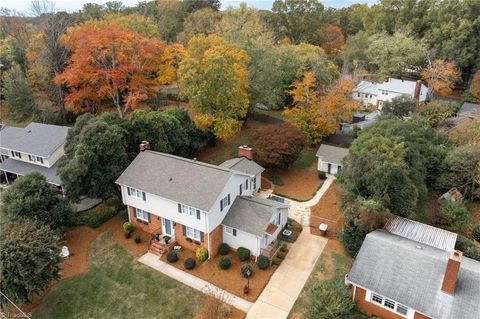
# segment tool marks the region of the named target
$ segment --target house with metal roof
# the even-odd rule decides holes
[[[316,155],[318,159],[317,170],[323,172],[330,174],[337,174],[343,166],[342,160],[348,155],[348,148],[344,148],[328,145],[326,144],[322,144],[317,151]]]
[[[384,102],[389,101],[398,96],[408,96],[420,103],[424,102],[427,98],[428,88],[420,81],[410,81],[401,79],[387,78],[384,82],[380,83],[365,81],[361,81],[352,91],[352,98],[363,103],[365,105],[375,105],[380,110],[382,109]]]
[[[400,217],[394,217],[386,223],[385,229],[371,232],[366,237],[350,271],[345,280],[350,287],[358,308],[370,315],[381,318],[436,319],[463,319],[480,318],[480,262],[463,256],[461,252],[454,249],[457,235],[451,232]]]
[[[239,158],[228,160],[219,165],[213,165],[168,154],[150,151],[147,143],[143,142],[140,153],[115,182],[121,187],[123,203],[127,206],[129,219],[132,224],[152,234],[150,251],[157,254],[164,253],[176,245],[192,250],[202,246],[209,251],[209,258],[215,257],[221,243],[228,243],[233,250],[242,247],[248,248],[254,256],[260,255],[264,249],[276,243],[277,237],[287,223],[288,205],[268,199],[263,199],[256,196],[260,187],[261,173],[265,170],[252,160],[252,149],[245,146],[239,147]]]
[[[0,131],[0,171],[2,171],[5,182],[9,183],[19,176],[22,176],[34,171],[39,172],[46,177],[47,182],[62,189],[62,185],[61,181],[57,174],[57,162],[64,154],[64,146],[69,128],[64,126],[52,125],[32,122],[24,128],[4,126]]]

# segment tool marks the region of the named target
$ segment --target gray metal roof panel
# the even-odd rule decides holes
[[[137,156],[117,180],[117,184],[129,186],[170,200],[188,205],[202,210],[208,212],[212,207],[230,179],[236,172],[226,168],[184,158],[168,154],[150,151],[139,152]]]
[[[277,208],[286,208],[289,206],[272,200],[255,197],[237,196],[222,222],[223,225],[235,228],[245,232],[259,236],[263,236],[270,221]]]
[[[47,182],[57,185],[62,185],[61,180],[57,173],[57,166],[56,164],[51,167],[50,168],[25,162],[8,158],[4,162],[0,164],[0,170],[9,172],[24,176],[29,173],[36,171],[40,173],[46,177]]]
[[[445,319],[450,318],[463,319],[480,318],[480,263],[469,258],[463,257],[454,295],[450,295],[440,291],[449,254],[448,252],[381,230],[377,230],[367,235],[347,279],[353,283],[378,293],[414,309],[432,318]]]
[[[69,128],[64,126],[59,126],[32,122],[26,128],[6,127],[0,131],[0,148],[17,151],[44,157],[48,157],[56,150],[65,143]]]
[[[389,219],[384,228],[391,233],[434,247],[450,252],[454,250],[457,237],[457,234],[449,231],[418,222],[398,216],[394,216]]]
[[[331,163],[341,165],[343,158],[348,155],[348,149],[329,145],[325,144],[321,144],[316,154],[317,157],[321,157],[322,161]]]

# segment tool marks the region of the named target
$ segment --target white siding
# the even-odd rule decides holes
[[[341,165],[339,165],[322,161],[321,158],[319,158],[317,167],[318,171],[322,171],[328,173],[328,167],[329,163],[331,165],[330,174],[332,174],[334,175],[338,173],[339,169],[340,167],[341,169]]]
[[[234,236],[225,232],[225,226],[223,226],[223,241],[228,244],[231,248],[237,249],[240,247],[244,247],[250,250],[252,255],[258,256],[260,252],[260,247],[259,243],[260,239],[254,235],[237,229],[237,236]]]
[[[146,192],[146,200],[133,196],[129,196],[127,192],[126,186],[122,186],[122,196],[124,204],[141,209],[149,213],[168,219],[186,226],[194,228],[200,231],[208,233],[206,225],[207,215],[204,211],[200,211],[200,219],[190,215],[184,214],[178,212],[178,203],[160,197]]]
[[[209,232],[214,229],[221,224],[229,209],[233,203],[235,199],[239,194],[239,184],[244,183],[246,179],[251,179],[245,175],[236,174],[231,176],[226,186],[220,195],[215,202],[213,206],[210,210],[208,217],[208,228]],[[220,211],[220,200],[227,196],[230,193],[230,205]],[[242,196],[252,195],[252,190],[250,180],[249,183],[249,189],[247,190],[243,189]]]
[[[48,166],[49,167],[53,166],[64,154],[64,146],[62,145],[54,151],[51,155],[46,161],[46,162]]]

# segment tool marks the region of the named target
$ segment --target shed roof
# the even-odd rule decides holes
[[[64,144],[66,139],[69,128],[65,126],[61,126],[38,123],[33,122],[24,128],[10,127],[6,127],[0,131],[0,147],[8,150],[12,150],[44,157],[48,157],[63,144]]]
[[[349,281],[414,309],[432,318],[443,319],[463,319],[480,318],[480,262],[462,256],[461,266],[453,295],[442,292],[441,287],[448,258],[451,253],[381,230],[377,230],[367,235],[357,256],[348,277]]]
[[[277,208],[286,208],[289,206],[272,200],[255,197],[237,196],[222,222],[223,225],[235,228],[248,233],[258,236],[263,236],[267,230],[273,215],[276,211]]]
[[[334,164],[341,165],[343,158],[348,155],[348,149],[329,145],[325,144],[321,144],[316,154],[316,156],[321,158],[322,161]]]
[[[413,240],[426,245],[447,251],[453,251],[455,247],[455,243],[457,238],[457,234],[449,231],[418,222],[398,216],[393,216],[386,222],[384,229],[391,233]]]

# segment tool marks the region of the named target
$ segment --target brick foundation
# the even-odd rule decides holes
[[[131,222],[134,227],[139,228],[146,232],[151,233],[158,231],[161,233],[161,219],[160,217],[153,214],[149,214],[150,216],[150,221],[146,222],[142,220],[137,219],[135,215],[135,208],[127,205],[129,221]]]

